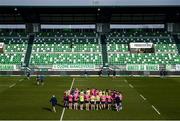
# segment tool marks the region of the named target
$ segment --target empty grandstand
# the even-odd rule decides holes
[[[43,31],[32,35],[33,37],[27,34],[24,29],[20,30],[13,29],[9,30],[1,30],[0,42],[5,44],[4,50],[1,54],[1,65],[4,64],[1,68],[2,71],[6,71],[21,70],[23,66],[26,67],[28,66],[32,69],[37,69],[54,70],[58,71],[63,70],[78,70],[82,71],[86,70],[97,71],[103,69],[103,63],[105,64],[104,66],[114,69],[122,71],[160,71],[160,67],[167,68],[167,69],[180,63],[180,57],[178,52],[178,48],[174,38],[170,32],[168,32],[164,29],[143,29],[139,28],[133,29],[127,29],[123,28],[115,29],[112,28],[103,40],[101,35],[93,29],[69,29],[43,29]],[[146,49],[142,45],[148,43],[152,43],[152,47],[155,51],[145,51]],[[133,47],[137,51],[131,52],[131,46],[138,43],[141,44],[141,47]],[[106,60],[102,58],[108,58]],[[106,50],[105,52],[102,47]],[[105,43],[101,42],[104,41]]]
[[[179,39],[178,35],[179,31],[179,7],[172,3],[167,7],[165,3],[159,6],[147,5],[147,7],[139,3],[139,6],[134,6],[134,3],[130,4],[130,8],[119,6],[123,6],[124,2],[120,3],[116,1],[119,7],[112,7],[114,3],[106,3],[107,1],[103,4],[110,4],[105,7],[96,6],[97,3],[92,3],[97,7],[93,7],[89,4],[85,7],[72,7],[69,10],[68,7],[56,6],[52,3],[54,7],[50,8],[47,6],[38,7],[27,3],[27,5],[22,7],[14,7],[15,2],[8,6],[4,5],[0,8],[2,12],[1,15],[3,16],[0,20],[0,43],[4,46],[0,48],[0,73],[5,74],[24,74],[24,71],[30,70],[34,74],[37,72],[41,72],[46,74],[65,75],[81,75],[87,72],[91,75],[97,75],[100,70],[104,76],[110,71],[115,71],[120,75],[130,75],[135,72],[138,75],[142,75],[146,73],[158,75],[161,70],[165,70],[171,74],[177,74],[179,70],[180,58],[179,53],[180,55]],[[31,5],[34,9],[27,7]]]

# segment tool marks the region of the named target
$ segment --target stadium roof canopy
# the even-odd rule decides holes
[[[30,23],[53,24],[92,24],[101,23],[122,24],[159,24],[180,22],[180,0],[0,0],[0,24],[19,24]]]
[[[1,0],[0,2],[0,6],[180,6],[180,0]]]

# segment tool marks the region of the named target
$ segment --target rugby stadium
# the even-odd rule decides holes
[[[180,1],[178,0],[91,0],[31,0],[27,1],[23,0],[1,0],[0,3],[0,120],[99,120],[180,120],[180,35]]]

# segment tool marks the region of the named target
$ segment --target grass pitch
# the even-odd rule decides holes
[[[171,119],[175,119],[180,120],[180,78],[163,78],[141,77],[120,77],[116,78],[106,77],[76,77],[73,86],[74,88],[78,87],[80,89],[92,88],[105,89],[116,89],[122,91],[124,99],[123,102],[123,110],[119,112],[106,110],[92,111],[82,111],[70,110],[66,109],[63,115],[63,120],[123,120],[127,119],[131,120],[140,120]],[[64,90],[69,89],[72,83],[73,77],[45,77],[45,86],[37,86],[35,82],[35,77],[31,78],[31,80],[24,79],[23,77],[0,77],[0,120],[59,120],[62,114],[63,108],[62,104]],[[57,98],[60,105],[57,108],[57,113],[51,112],[51,106],[49,102],[50,99],[53,94],[55,94]]]

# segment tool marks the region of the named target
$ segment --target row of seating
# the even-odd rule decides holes
[[[107,43],[112,44],[117,44],[115,43],[119,44],[123,44],[133,42],[150,42],[160,44],[166,44],[175,43],[172,37],[161,37],[163,38],[157,37],[143,37],[145,38],[141,37],[122,37],[124,38],[120,37],[115,37],[117,38],[112,37],[108,37],[107,39]]]
[[[149,54],[146,53],[142,54],[143,53],[139,54],[121,54],[109,53],[108,56],[108,61],[110,65],[118,65],[135,64],[180,64],[180,56],[177,54]]]
[[[20,65],[23,61],[24,63],[25,54],[23,53],[24,54],[20,53],[7,53],[9,54],[5,53],[7,54],[0,54],[0,64],[15,64]]]
[[[65,53],[63,54],[57,54],[51,53],[53,54],[48,53],[44,54],[46,53],[37,54],[39,53],[33,53],[31,57],[31,61],[30,64],[35,65],[45,65],[62,64],[89,64],[102,65],[102,55],[101,53],[91,54],[77,54],[79,53],[73,54],[75,53],[69,54],[70,53],[66,54]]]
[[[96,32],[92,30],[93,31],[87,31],[75,30],[71,31],[61,30],[48,30],[40,32],[37,34],[37,37],[96,37],[97,35],[97,33]]]
[[[101,50],[99,45],[95,44],[77,44],[73,45],[67,44],[47,44],[49,45],[45,44],[34,44],[33,47],[32,53],[33,51],[34,53],[37,52],[100,52]]]
[[[171,52],[176,53],[178,52],[177,47],[174,41],[171,37],[169,38],[132,38],[128,37],[130,38],[108,38],[107,41],[107,48],[108,52],[129,52],[129,43],[132,42],[152,42],[154,44],[155,52]]]
[[[154,44],[155,53],[156,52],[163,52],[168,53],[166,52],[173,53],[178,53],[178,52],[176,44]],[[107,51],[110,52],[129,52],[130,48],[129,50],[129,44],[107,44]]]
[[[81,65],[85,66],[86,65],[102,65],[102,61],[101,46],[99,43],[99,40],[95,31],[67,31],[62,30],[62,31],[53,30],[49,30],[38,33],[35,39],[32,50],[33,55],[32,53],[30,64],[35,65],[56,65],[56,64],[60,65],[64,65],[69,64],[69,65],[76,64],[82,67]]]
[[[57,44],[95,44],[99,43],[99,39],[95,37],[87,38],[86,37],[80,38],[70,38],[66,37],[62,38],[52,37],[36,37],[34,41],[34,44],[54,44],[52,43]]]
[[[5,47],[3,53],[0,53],[0,65],[2,65],[4,66],[0,66],[1,67],[0,70],[13,70],[14,68],[13,64],[14,65],[20,65],[24,62],[25,54],[25,53],[27,49],[28,37],[27,38],[28,34],[24,31],[3,31],[1,32],[0,33],[0,42],[1,42],[5,43]]]
[[[76,38],[78,39],[70,38],[64,38],[58,39],[54,37],[55,38],[35,38],[35,40],[33,46],[33,52],[100,52],[101,50],[100,45],[97,38]]]
[[[143,37],[147,36],[147,37],[151,36],[155,36],[160,37],[166,36],[170,37],[171,36],[170,33],[169,33],[166,31],[158,29],[160,30],[151,30],[135,29],[114,29],[113,31],[112,29],[108,36],[109,37]]]
[[[23,29],[12,30],[6,29],[8,30],[4,29],[6,30],[1,30],[0,33],[0,37],[28,37],[28,33]]]
[[[109,33],[107,40],[107,41],[108,61],[109,65],[117,65],[138,64],[180,64],[180,57],[178,53],[177,47],[174,40],[168,32],[164,31],[158,31],[150,32],[131,30],[114,30]],[[130,53],[130,49],[129,44],[131,42],[149,42],[153,43],[153,45],[155,52],[153,53]]]
[[[0,42],[6,43],[5,44],[5,48],[4,52],[20,52],[24,53],[25,52],[27,48],[28,38],[20,38],[22,37],[18,38],[10,37],[11,38],[7,37],[9,38],[0,38]]]

